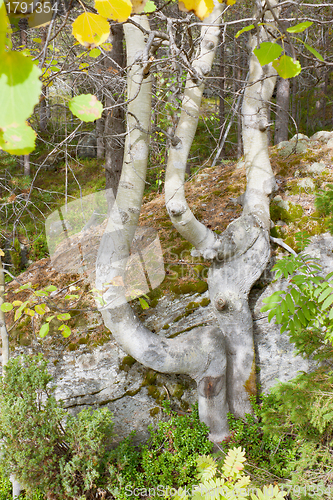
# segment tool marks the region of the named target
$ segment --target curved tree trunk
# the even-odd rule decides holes
[[[104,322],[124,350],[144,365],[160,372],[189,374],[198,384],[199,417],[210,427],[210,440],[219,442],[228,435],[227,413],[229,409],[240,417],[250,410],[249,396],[255,389],[254,356],[251,313],[248,304],[248,293],[265,268],[270,254],[269,233],[269,197],[274,187],[274,179],[269,160],[267,138],[267,102],[272,94],[276,78],[271,66],[262,67],[253,54],[250,63],[250,86],[245,90],[242,114],[243,120],[243,137],[247,179],[243,214],[239,219],[231,223],[222,235],[218,235],[206,227],[195,218],[185,199],[184,184],[187,159],[197,126],[205,78],[210,71],[218,42],[223,6],[217,3],[211,16],[206,19],[202,28],[200,50],[192,65],[193,70],[186,83],[181,114],[169,154],[166,176],[165,192],[166,206],[173,225],[196,248],[195,252],[212,261],[208,281],[210,297],[217,319],[217,326],[196,328],[173,339],[157,336],[144,327],[135,315],[127,302],[125,282],[125,269],[130,247],[138,221],[142,198],[148,155],[147,143],[150,118],[151,82],[145,71],[149,60],[149,41],[145,44],[144,35],[135,25],[125,25],[128,65],[132,65],[128,78],[128,130],[123,167],[117,198],[99,249],[96,270],[96,288],[102,291],[104,304],[101,308]],[[141,15],[135,20],[148,30],[148,21]]]

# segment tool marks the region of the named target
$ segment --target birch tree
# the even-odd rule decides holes
[[[278,0],[255,0],[253,23],[239,31],[236,36],[248,31],[252,32],[249,42],[249,76],[243,99],[242,110],[243,143],[247,183],[242,203],[243,209],[241,216],[230,224],[222,235],[218,235],[196,219],[185,198],[184,185],[189,152],[196,132],[205,81],[211,70],[219,40],[224,11],[236,1],[188,0],[179,3],[182,10],[195,12],[202,21],[199,43],[192,45],[187,53],[175,43],[175,27],[164,14],[160,14],[167,27],[166,32],[151,28],[148,16],[142,13],[143,3],[121,0],[119,9],[111,2],[95,0],[96,14],[84,11],[73,23],[73,34],[82,45],[92,49],[106,41],[110,33],[109,18],[124,23],[127,64],[127,129],[123,166],[116,199],[110,211],[98,253],[96,265],[96,288],[102,294],[100,308],[105,323],[121,347],[143,365],[159,372],[185,374],[193,378],[197,384],[200,418],[210,427],[210,439],[217,442],[228,436],[227,411],[240,418],[251,410],[249,395],[255,391],[255,366],[251,312],[248,303],[249,291],[266,267],[270,254],[270,228],[269,199],[275,188],[275,182],[269,159],[267,133],[269,127],[268,104],[274,89],[277,73],[285,79],[296,75],[302,70],[295,56],[286,56],[283,41],[290,30],[278,31]],[[173,135],[168,137],[170,145],[165,179],[165,204],[173,226],[194,247],[192,253],[211,261],[208,279],[209,294],[216,318],[215,326],[195,328],[172,339],[155,335],[142,324],[129,305],[126,290],[126,265],[139,219],[147,171],[152,105],[152,79],[150,71],[162,44],[167,44],[172,57],[179,60],[187,70],[186,86],[183,92],[180,117]],[[69,107],[74,114],[90,121],[100,117],[102,107],[94,95],[74,97]],[[26,130],[26,116],[35,99],[34,94],[15,118]],[[6,37],[0,37],[0,52],[4,52],[4,62],[18,58],[6,46]],[[310,26],[310,21],[293,26],[291,33],[298,33]],[[13,114],[7,112],[0,119],[0,127],[5,129]],[[0,134],[0,145],[11,152],[17,151],[16,144],[8,146]],[[5,97],[11,94],[0,78]],[[38,72],[31,70],[30,80],[38,78]],[[21,155],[29,153],[31,146],[19,150]],[[322,57],[313,48],[306,46],[318,58]],[[7,22],[2,7],[0,20]],[[190,34],[189,20],[185,19],[184,24]]]
[[[266,267],[270,254],[269,232],[270,228],[269,197],[275,185],[268,154],[267,133],[268,126],[267,105],[275,86],[276,72],[270,63],[263,67],[252,53],[250,60],[249,84],[245,92],[242,111],[244,148],[247,182],[242,215],[230,224],[222,235],[218,235],[197,220],[186,202],[184,191],[185,172],[190,148],[196,131],[205,80],[211,69],[218,42],[224,6],[218,3],[202,25],[200,47],[189,71],[182,101],[182,110],[168,156],[165,187],[165,203],[174,228],[194,246],[193,253],[211,261],[208,280],[209,294],[217,320],[215,327],[199,327],[172,339],[162,338],[149,331],[136,316],[126,300],[124,287],[120,284],[125,280],[125,268],[131,242],[138,222],[146,173],[151,99],[151,80],[147,68],[150,48],[153,44],[154,34],[149,31],[148,20],[141,16],[133,17],[134,24],[124,25],[127,51],[127,65],[131,67],[128,77],[128,108],[127,115],[128,131],[125,157],[115,205],[99,248],[96,270],[96,287],[103,291],[104,305],[101,310],[104,321],[122,348],[142,364],[159,372],[190,375],[197,383],[200,418],[210,427],[210,440],[219,441],[228,435],[227,412],[231,411],[239,417],[251,411],[249,396],[255,385],[255,368],[251,313],[248,304],[248,292]],[[256,19],[273,23],[274,19],[264,0],[256,2]],[[259,28],[260,41],[268,40],[270,36],[263,26]],[[257,39],[256,35],[251,41],[251,48],[256,47]]]

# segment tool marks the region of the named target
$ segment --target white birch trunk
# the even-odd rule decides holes
[[[105,290],[103,296],[106,304],[102,310],[104,322],[124,350],[146,366],[160,372],[188,374],[197,381],[200,418],[210,427],[212,440],[221,440],[228,434],[225,374],[226,369],[223,338],[217,327],[197,328],[174,339],[161,338],[145,328],[135,315],[126,300],[124,289],[121,285],[124,278],[129,249],[138,221],[144,187],[148,154],[148,141],[147,132],[150,126],[151,108],[151,84],[150,77],[145,77],[145,63],[148,59],[144,37],[139,29],[130,24],[124,26],[127,49],[127,65],[131,65],[135,60],[140,61],[133,65],[128,75],[128,133],[125,146],[125,158],[115,206],[109,219],[107,229],[102,239],[97,260],[96,275],[96,287]],[[214,46],[207,44],[205,36],[202,43],[201,58],[197,59],[194,65],[201,76],[209,71],[217,42],[219,29],[215,30]],[[142,16],[138,16],[135,20],[148,29],[148,21]],[[213,18],[218,23],[221,7],[219,4]],[[203,91],[203,84],[200,89],[199,102]],[[205,32],[210,33],[210,29],[204,28]],[[192,140],[195,132],[194,127]]]
[[[4,373],[4,367],[7,363],[9,358],[9,342],[8,333],[6,328],[5,317],[5,313],[0,310],[0,326],[2,346],[2,373]],[[0,308],[4,301],[3,299],[5,291],[5,276],[1,259],[1,254],[0,256]]]
[[[197,126],[203,89],[203,78],[209,73],[218,41],[220,20],[223,7],[218,3],[202,29],[200,51],[193,64],[196,74],[188,76],[183,102],[182,112],[176,132],[179,143],[171,148],[168,161],[166,181],[166,204],[173,224],[180,233],[195,246],[197,252],[212,260],[208,283],[210,295],[217,319],[218,327],[197,328],[174,339],[168,339],[155,335],[142,325],[127,303],[123,282],[130,245],[137,225],[142,199],[148,154],[148,133],[151,109],[151,79],[145,75],[145,64],[148,60],[144,36],[138,28],[132,25],[125,25],[128,65],[132,65],[128,78],[128,132],[125,149],[125,158],[116,203],[109,219],[107,229],[102,239],[97,260],[96,273],[97,288],[103,291],[104,305],[101,309],[105,323],[123,349],[144,365],[160,372],[189,374],[198,384],[199,417],[211,428],[210,439],[220,442],[228,433],[227,414],[228,408],[239,417],[250,411],[249,394],[255,392],[255,371],[251,313],[248,304],[249,291],[266,266],[270,254],[269,235],[269,196],[275,184],[269,161],[265,117],[265,107],[274,87],[274,78],[269,67],[262,69],[252,55],[251,59],[250,76],[252,84],[245,93],[243,109],[243,136],[247,176],[247,186],[242,217],[230,224],[222,236],[216,235],[195,219],[185,200],[184,181],[187,159]],[[149,30],[148,21],[142,16],[138,16],[135,20]],[[271,78],[262,80],[266,74]]]

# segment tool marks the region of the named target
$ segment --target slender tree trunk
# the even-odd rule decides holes
[[[107,114],[105,120],[104,140],[105,148],[105,163],[106,189],[112,189],[115,197],[116,195],[121,174],[124,152],[124,138],[125,130],[124,113],[123,108],[119,104],[123,98],[121,92],[121,88],[116,89],[110,89],[109,95],[106,99]],[[124,55],[123,48],[123,28],[121,24],[112,26],[112,49],[110,53],[110,57],[107,62],[108,69],[115,74],[120,73],[123,66]],[[116,107],[112,106],[119,105]]]
[[[297,80],[298,79],[294,78],[292,80],[292,95],[291,110],[292,119],[296,121],[296,106],[297,84]]]
[[[0,310],[0,326],[2,345],[2,370],[7,363],[9,358],[9,340],[5,322],[5,313]],[[5,291],[5,275],[3,270],[3,266],[1,258],[4,254],[0,248],[0,306],[4,301],[3,299]]]
[[[223,135],[222,131],[225,129],[226,114],[225,111],[225,79],[226,74],[225,67],[225,49],[221,33],[220,42],[220,50],[219,81],[220,85],[219,86],[219,114],[220,134],[221,139]],[[223,144],[220,154],[220,158],[224,158],[225,154],[225,147]]]
[[[20,44],[23,48],[27,47],[27,35],[28,23],[27,19],[23,18],[19,20],[20,38]],[[29,155],[24,155],[20,158],[22,159],[23,167],[23,172],[25,176],[30,176],[30,162]]]
[[[241,158],[243,152],[242,137],[242,122],[241,113],[238,113],[237,128],[237,159]],[[238,83],[237,85],[238,89],[236,90],[240,90],[241,86],[242,73],[241,68],[241,60],[240,47],[238,43],[236,52],[237,54],[237,60],[236,58],[237,64],[237,77]]]
[[[96,129],[97,149],[97,158],[99,159],[104,158],[105,151],[104,144],[104,137],[105,123],[104,116],[96,121]]]
[[[40,108],[40,129],[43,133],[47,131],[48,120],[47,99],[47,87],[43,85],[42,88],[41,93]],[[41,47],[43,48],[45,45],[47,37],[47,28],[43,27],[42,29],[41,27]]]
[[[6,328],[5,317],[5,313],[0,310],[0,327],[2,346],[2,376],[4,376],[4,369],[9,359],[9,338],[8,333]],[[2,262],[1,258],[4,254],[0,248],[0,306],[4,301],[3,299],[5,291],[5,276]],[[12,484],[12,495],[13,499],[18,498],[22,490],[20,485],[13,475],[11,475],[10,480]]]
[[[283,141],[288,141],[288,132],[289,110],[290,80],[279,77],[277,81],[276,102],[276,114],[275,127],[274,144],[278,144]]]

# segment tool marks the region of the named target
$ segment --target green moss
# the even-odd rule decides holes
[[[190,407],[189,403],[187,401],[181,400],[180,403],[181,409],[186,412],[187,412]]]
[[[270,216],[273,221],[282,220],[288,223],[293,222],[300,220],[303,215],[303,208],[299,205],[294,205],[290,203],[288,210],[282,207],[276,202],[272,202],[270,208]]]
[[[77,344],[75,343],[70,343],[68,346],[68,350],[71,351],[75,351],[77,348]]]
[[[179,321],[184,317],[186,317],[186,315],[184,314],[182,315],[180,315],[176,317],[173,321],[175,323]]]
[[[132,356],[128,355],[126,356],[125,356],[119,366],[119,369],[124,371],[127,372],[129,371],[131,367],[136,361]]]
[[[200,306],[202,307],[206,307],[210,304],[210,300],[209,298],[205,298],[200,302]]]
[[[190,282],[174,285],[170,287],[172,292],[176,295],[188,294],[193,293],[199,293],[201,294],[207,291],[208,287],[207,282],[203,281],[199,281],[195,282]]]
[[[176,385],[173,391],[173,396],[179,400],[180,400],[182,396],[184,393],[184,389],[181,384],[176,384]]]
[[[131,396],[131,397],[134,396],[140,392],[141,388],[140,386],[140,388],[132,390],[128,390],[126,391],[126,395]]]
[[[149,299],[149,304],[151,308],[155,308],[157,306],[159,298],[164,294],[160,288],[156,288],[147,294]]]
[[[80,338],[78,342],[79,345],[83,345],[88,343],[88,338]]]
[[[301,193],[306,193],[313,192],[313,189],[301,187],[299,184],[298,180],[288,181],[286,188],[288,190],[288,194],[294,195],[298,195]]]
[[[175,248],[172,248],[172,254],[176,254],[179,258],[180,257],[182,253],[187,251],[189,253],[192,248],[192,244],[186,241],[184,241],[181,245]]]
[[[279,227],[280,226],[273,226],[275,227],[271,228],[270,233],[271,236],[276,238],[280,238],[283,237],[282,233]]]
[[[166,330],[170,328],[170,325],[169,324],[165,324],[162,328],[164,330]]]
[[[235,194],[238,193],[240,194],[242,186],[235,184],[229,184],[226,188],[226,190],[227,192]]]
[[[186,307],[185,308],[186,311],[192,311],[199,307],[201,305],[198,303],[193,301],[193,302],[188,303]]]
[[[150,369],[146,373],[142,383],[142,386],[149,386],[153,384],[156,380],[157,374],[155,371]]]
[[[160,408],[159,407],[156,407],[152,408],[149,412],[151,417],[153,417],[157,415],[160,411]]]
[[[181,334],[185,332],[191,331],[194,327],[194,326],[191,326],[187,328],[180,331],[174,333],[168,336],[168,338],[174,338]],[[195,327],[207,326],[206,325],[206,323],[200,323],[202,324],[195,325]]]
[[[155,386],[153,385],[151,385],[147,387],[148,395],[154,399],[157,400],[160,398],[160,393],[159,389]]]

